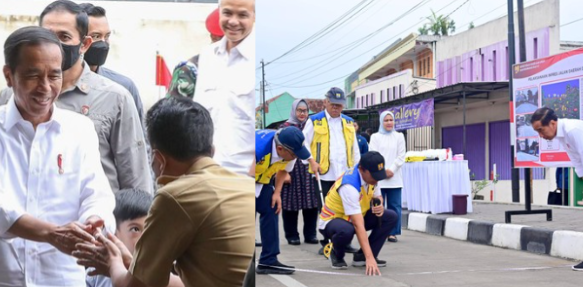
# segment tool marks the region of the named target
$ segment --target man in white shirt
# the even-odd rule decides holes
[[[210,113],[215,127],[214,142],[215,151],[213,159],[222,166],[235,172],[244,175],[248,174],[253,164],[255,148],[252,135],[255,129],[255,116],[254,112],[255,98],[255,37],[253,28],[255,20],[255,0],[220,0],[220,23],[225,36],[201,52],[199,60],[199,73],[195,90],[194,100],[204,106]]]
[[[554,110],[547,107],[543,107],[536,110],[531,119],[532,128],[545,140],[553,140],[555,137],[559,141],[567,153],[575,169],[575,172],[578,177],[583,178],[583,121],[576,119],[559,119]],[[573,266],[572,269],[578,271],[583,271],[583,261],[577,265]]]
[[[311,164],[310,168],[310,172],[314,172],[314,167],[319,170],[323,196],[325,197],[337,178],[346,171],[354,167],[360,161],[360,152],[353,119],[341,113],[346,103],[346,99],[344,91],[338,87],[333,87],[326,93],[325,106],[325,110],[314,115],[310,116],[303,130],[305,138],[305,145],[311,153],[317,164]],[[346,252],[353,253],[358,251],[349,245]],[[319,253],[322,254],[322,248]]]
[[[331,239],[333,246],[329,257],[333,269],[346,269],[347,265],[344,259],[347,244],[351,242],[355,234],[361,247],[359,251],[354,254],[352,265],[356,267],[366,266],[366,275],[380,275],[379,267],[386,266],[386,261],[377,259],[386,237],[397,222],[397,214],[392,210],[388,210],[383,207],[382,198],[379,189],[374,189],[377,182],[386,178],[387,174],[384,167],[384,159],[382,155],[374,150],[363,155],[360,161],[354,168],[347,171],[338,179],[330,190],[321,211],[318,228],[324,236]],[[372,230],[370,237],[366,237],[368,230]]]
[[[94,242],[93,234],[99,227],[116,228],[112,212],[115,204],[114,197],[100,162],[97,135],[90,120],[75,113],[57,108],[54,103],[61,90],[63,51],[58,38],[51,31],[38,27],[25,27],[15,31],[8,37],[4,46],[5,63],[3,71],[7,84],[14,92],[8,103],[0,108],[0,174],[4,177],[0,184],[0,286],[84,286],[85,271],[70,255],[78,242]]]

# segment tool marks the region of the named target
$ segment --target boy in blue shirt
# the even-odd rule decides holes
[[[116,228],[115,235],[125,246],[131,254],[133,254],[135,245],[141,236],[144,229],[146,218],[153,199],[152,195],[142,190],[134,189],[124,189],[119,191],[115,194],[116,206],[113,213],[116,220]],[[102,275],[91,276],[93,268],[87,269],[86,284],[87,287],[111,287],[112,285],[110,278]]]

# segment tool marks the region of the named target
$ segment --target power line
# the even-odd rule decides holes
[[[277,87],[292,88],[298,88],[313,87],[318,86],[335,81],[342,79],[344,79],[349,76],[352,72],[348,74],[338,78],[320,83],[318,84],[309,85],[301,86],[281,86],[283,85],[272,84],[272,85]]]
[[[370,2],[368,3],[353,14],[347,17],[339,24],[327,33],[325,34],[320,35],[316,38],[311,41],[311,42],[307,43],[302,47],[296,50],[295,52],[299,51],[304,48],[316,42],[326,36],[333,34],[337,31],[339,27],[347,23],[357,15],[361,13],[361,12],[371,6],[369,5],[376,2]],[[325,31],[321,32],[324,33]]]
[[[460,27],[464,27],[469,25],[472,22],[480,19],[486,16],[499,9],[500,8],[505,7],[508,5],[505,3],[489,11],[485,14],[481,15],[480,17],[476,18],[469,22],[465,23],[465,24],[460,26]],[[505,12],[495,17],[495,19],[497,19],[499,18],[507,15],[507,12]],[[532,3],[532,2],[536,0],[526,0],[524,4]]]
[[[266,66],[288,55],[305,47],[314,42],[313,39],[315,38],[316,40],[321,38],[321,35],[338,23],[352,12],[369,0],[363,0],[355,6],[350,9],[327,26],[306,39],[288,51],[272,60],[266,63]],[[305,44],[310,41],[313,41],[308,44]],[[366,5],[370,5],[371,1]],[[347,19],[343,20],[346,21]]]
[[[483,15],[473,20],[476,20],[485,16],[489,14],[498,9],[504,5],[497,7]],[[467,1],[463,3],[450,13],[448,15],[452,14],[456,11],[462,6],[468,2],[469,1]],[[303,94],[307,96],[314,94],[320,90],[316,90],[306,93]],[[447,5],[436,12],[437,13],[442,10],[446,7],[450,5],[457,0],[454,0]],[[438,75],[440,76],[450,71],[455,67],[453,67]],[[460,62],[457,66],[458,66],[464,63],[469,59],[467,57],[466,59]],[[422,21],[406,29],[407,30],[408,30],[412,27],[417,25],[426,20],[422,20]],[[420,87],[425,85],[429,82],[425,82],[419,86],[417,87]],[[397,50],[404,46],[409,42],[405,43],[401,47],[391,53],[398,51]],[[407,89],[412,86],[411,85],[411,84],[406,88],[404,89]],[[410,92],[411,91],[407,91],[406,93]]]
[[[444,17],[447,18],[454,13],[464,5],[470,1],[471,0],[467,0],[451,12]]]
[[[469,22],[471,22],[480,19],[490,14],[500,8],[507,4],[502,4],[504,5],[499,6],[476,18]],[[398,35],[407,31],[425,21],[426,21],[426,17],[423,20],[409,27],[403,31],[397,34]],[[317,89],[319,90],[314,90],[303,94],[306,98],[316,93],[321,91],[321,89]],[[467,0],[447,15],[453,14],[456,11],[462,6],[468,2]],[[437,13],[454,3],[454,2],[458,0],[454,0],[445,6],[440,9],[435,13]],[[450,71],[456,67],[453,67],[438,75],[440,76]],[[467,61],[467,57],[466,59],[460,62],[457,66],[461,65]],[[428,83],[429,82],[425,82],[419,86],[420,87]],[[332,81],[328,81],[319,85],[322,85]],[[389,41],[395,38],[397,38],[393,36]],[[469,24],[470,23],[462,25],[462,27]],[[526,2],[531,2],[535,0],[526,1]],[[571,24],[572,23],[567,23],[563,25]],[[408,88],[412,86],[409,84]],[[577,19],[582,21],[583,19]],[[353,73],[351,73],[346,76],[348,76]],[[314,86],[313,84],[309,86]],[[306,87],[308,86],[303,86]],[[295,88],[297,87],[292,87]]]
[[[300,59],[296,59],[288,61],[279,61],[275,63],[272,65],[286,64],[302,62],[313,59],[328,55],[333,52],[340,50],[347,47],[347,46],[351,46],[358,41],[358,40],[343,46],[341,46],[333,50],[324,52],[320,54],[306,58]],[[371,18],[378,13],[387,5],[391,2],[389,1],[380,1],[385,4],[380,8],[376,9],[377,10],[367,17]],[[359,23],[361,24],[356,25],[353,29],[348,32],[344,33],[344,36],[351,33],[352,32],[362,25],[364,22]],[[366,10],[368,10],[374,6],[368,6]],[[379,1],[377,1],[373,3],[378,3]],[[456,1],[458,0],[453,0]]]
[[[583,18],[579,18],[579,19],[574,20],[570,22],[560,25],[560,27],[562,27],[578,22],[582,20],[583,20]]]
[[[405,17],[407,14],[412,12],[431,1],[432,0],[422,0],[422,1],[392,21],[382,26],[378,29],[346,45],[334,51],[339,51],[333,55],[325,60],[323,61],[329,60],[318,66],[317,70],[322,67],[330,63],[335,60],[337,56],[348,50],[354,46],[360,45],[364,43],[381,32],[385,29],[392,25],[399,20]],[[288,73],[284,76],[279,77],[274,79],[286,78],[290,76],[295,74],[302,73],[305,75],[306,70],[299,70],[291,73]],[[367,51],[372,51],[374,48],[370,50]]]
[[[423,0],[413,7],[399,16],[397,18],[385,25],[371,33],[361,39],[362,41],[366,41],[388,27],[392,25],[412,12],[419,8],[431,0]],[[291,83],[297,83],[296,79],[297,80],[305,77],[317,71],[336,60],[338,59],[334,58],[340,53],[337,53],[331,57],[329,61],[324,62],[308,71],[302,70],[297,71],[293,73],[288,74],[288,76],[297,74],[302,72],[302,75],[286,81],[280,85]],[[333,69],[344,65],[373,50],[378,47],[374,47],[368,50],[349,60],[345,61],[341,64],[329,69]],[[283,76],[279,78],[284,78]]]

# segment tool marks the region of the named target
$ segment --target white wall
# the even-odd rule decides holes
[[[556,168],[545,168],[545,179],[537,180],[533,180],[532,187],[533,190],[532,195],[532,203],[539,205],[547,205],[547,200],[548,192],[557,188],[555,181],[555,174]],[[491,184],[478,193],[479,194],[484,196],[484,201],[490,201],[490,191],[495,189],[495,202],[505,202],[509,203],[512,202],[512,186],[510,180],[500,180],[495,185]],[[524,180],[520,180],[520,202],[525,204],[524,187]]]
[[[397,94],[396,98],[392,96],[392,99],[398,99],[399,84],[401,85],[405,97],[414,95],[412,91],[412,82],[416,80],[418,87],[418,94],[426,91],[435,89],[436,84],[434,79],[430,79],[413,77],[412,71],[410,68],[405,70],[356,87],[355,92],[355,103],[360,100],[361,97],[366,97],[367,93],[369,96],[369,106],[370,104],[370,98],[374,93],[374,104],[379,104],[381,101],[380,91],[383,91],[384,102],[388,101],[386,92],[390,88],[392,94],[392,87],[396,87]],[[365,100],[365,108],[366,106],[366,99]]]
[[[210,43],[210,38],[205,26],[205,19],[211,11],[216,8],[218,4],[182,3],[130,2],[102,1],[74,1],[78,3],[89,2],[105,8],[112,32],[110,51],[105,65],[131,78],[137,86],[146,110],[155,103],[162,92],[155,84],[156,51],[160,51],[165,60],[168,67],[171,72],[180,61],[185,60],[199,53],[202,48]],[[42,11],[52,0],[0,0],[0,43],[4,43],[9,34],[18,28],[31,25],[38,25],[38,17]],[[0,77],[0,88],[7,87],[4,78]]]
[[[466,52],[490,45],[498,42],[507,40],[508,20],[506,16],[500,18],[455,35],[447,37],[442,37],[437,46],[436,60],[440,61],[464,54]],[[559,23],[559,0],[547,0],[525,8],[525,31],[534,31],[543,28],[549,27],[549,40],[550,44],[549,51],[551,56],[560,52]],[[516,37],[518,37],[518,17],[516,12],[514,15],[515,25],[514,23]],[[518,48],[518,42],[516,42],[516,48]]]

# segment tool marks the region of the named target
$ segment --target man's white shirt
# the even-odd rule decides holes
[[[327,121],[328,121],[330,138],[330,154],[329,158],[330,164],[330,168],[326,174],[321,175],[320,179],[327,181],[334,181],[347,170],[349,169],[347,165],[346,145],[342,125],[342,117],[332,118],[326,110],[324,110]],[[305,139],[304,146],[311,152],[311,146],[314,136],[314,128],[312,120],[308,120],[303,130]],[[358,164],[360,160],[360,150],[358,146],[358,141],[354,133],[353,155],[354,165]]]
[[[199,71],[195,93],[193,100],[201,104],[210,112],[214,127],[214,140],[215,152],[213,159],[220,165],[230,170],[246,176],[252,164],[255,151],[254,133],[255,127],[255,35],[253,30],[242,42],[228,52],[226,48],[227,42],[226,37],[208,47],[200,53],[199,64]]]
[[[358,190],[351,185],[345,184],[339,188],[338,192],[341,198],[344,210],[344,214],[348,216],[358,214],[363,212],[360,205],[360,190]],[[325,221],[319,218],[318,229],[324,230],[326,226],[331,221]],[[364,180],[358,171],[361,182],[361,187],[368,191],[368,184]],[[379,188],[375,188],[373,197],[381,197],[381,192]]]
[[[50,120],[37,126],[36,132],[31,123],[24,120],[18,110],[12,98],[7,105],[0,107],[0,173],[2,177],[0,185],[0,286],[85,286],[85,269],[76,264],[76,259],[59,251],[50,244],[30,241],[15,237],[6,231],[23,215],[27,214],[41,220],[57,225],[63,225],[75,221],[83,223],[93,214],[105,220],[107,228],[112,232],[116,229],[113,214],[115,203],[114,196],[101,164],[97,136],[92,122],[84,116],[68,111],[60,109],[53,105],[53,113]]]
[[[576,175],[579,177],[583,177],[583,121],[576,119],[558,119],[557,128],[557,135],[556,137],[567,152],[570,159],[575,169]]]

